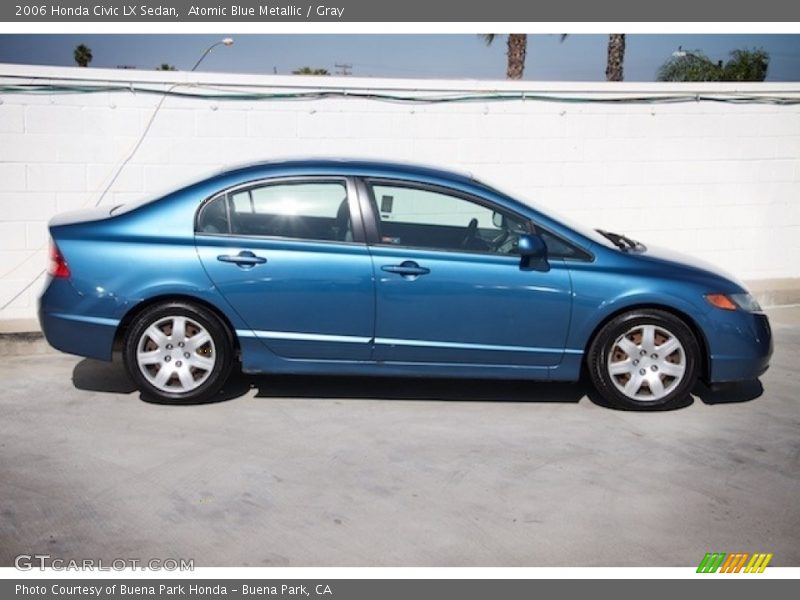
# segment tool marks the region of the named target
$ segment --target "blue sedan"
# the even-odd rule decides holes
[[[134,204],[57,215],[49,224],[52,241],[48,284],[40,300],[40,322],[50,344],[59,350],[108,361],[119,348],[131,377],[145,396],[165,402],[203,402],[218,393],[236,364],[246,373],[270,373],[487,378],[575,381],[585,375],[608,404],[633,410],[675,407],[687,397],[698,378],[713,383],[754,379],[766,370],[773,349],[768,319],[742,284],[697,261],[606,231],[587,230],[524,203],[467,175],[429,168],[371,161],[304,160],[255,164],[222,172],[158,198]]]

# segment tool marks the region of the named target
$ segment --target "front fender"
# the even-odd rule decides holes
[[[684,281],[676,282],[651,276],[614,274],[584,270],[572,270],[574,295],[572,320],[568,338],[568,348],[586,349],[594,334],[602,324],[615,315],[630,310],[646,307],[662,308],[679,314],[690,320],[689,324],[703,336],[702,343],[708,344],[708,331],[713,329],[712,308],[704,299],[704,294],[709,291],[699,284]],[[624,278],[624,285],[620,285],[620,278]]]

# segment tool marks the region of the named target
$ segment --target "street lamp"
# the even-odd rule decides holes
[[[220,45],[229,46],[233,45],[234,41],[232,38],[225,38],[208,47],[203,53],[192,68],[191,71],[195,71],[197,68],[210,52],[216,47]]]

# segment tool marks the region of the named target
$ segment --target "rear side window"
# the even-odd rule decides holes
[[[226,198],[224,194],[222,194],[205,203],[202,207],[198,216],[196,231],[209,234],[225,234],[229,233],[229,225]]]
[[[264,184],[223,194],[207,202],[198,214],[197,231],[203,233],[240,235],[326,241],[352,241],[352,227],[346,187],[343,181],[316,181],[312,182],[291,182]]]
[[[346,188],[344,182],[300,182],[269,184],[229,194],[231,233],[241,235],[277,237],[329,241],[352,241],[351,221]]]

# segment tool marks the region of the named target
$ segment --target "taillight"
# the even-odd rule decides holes
[[[70,275],[70,271],[66,261],[57,246],[53,240],[50,240],[50,250],[48,272],[53,278],[68,278]]]

